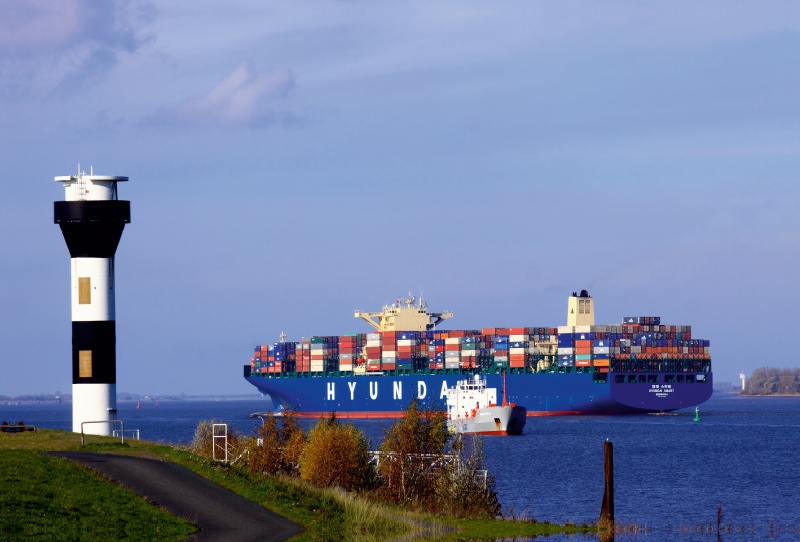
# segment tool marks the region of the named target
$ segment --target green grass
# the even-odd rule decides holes
[[[2,450],[0,457],[0,540],[64,540],[107,541],[111,540],[144,541],[156,540],[173,541],[181,540],[196,532],[196,527],[147,502],[126,489],[116,486],[76,463],[59,458],[49,457],[31,450]]]
[[[86,447],[80,447],[80,436],[65,431],[43,430],[35,433],[23,433],[14,435],[0,434],[0,449],[13,448],[29,450],[80,450],[109,452],[163,459],[184,465],[198,474],[304,526],[307,531],[293,538],[292,542],[349,540],[355,542],[375,542],[389,540],[405,533],[430,532],[432,536],[426,540],[491,540],[557,533],[597,532],[596,526],[566,526],[525,521],[491,520],[465,520],[437,517],[412,512],[335,490],[315,488],[299,479],[253,474],[235,466],[221,464],[174,447],[142,441],[126,441],[125,445],[106,437],[90,437]],[[446,525],[458,531],[441,535],[447,529]],[[135,539],[116,536],[107,539]],[[73,469],[83,470],[73,464]]]

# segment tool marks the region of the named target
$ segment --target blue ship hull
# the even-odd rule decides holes
[[[614,373],[610,373],[607,383],[595,381],[592,373],[527,373],[506,375],[508,401],[526,407],[530,416],[578,414],[623,414],[665,412],[699,405],[711,397],[713,384],[711,373],[703,373],[705,382],[665,382],[665,374],[659,374],[656,382],[628,382],[627,374],[624,382],[617,382]],[[444,389],[455,386],[457,380],[464,378],[465,374],[439,374],[336,376],[263,376],[249,375],[249,366],[245,366],[245,379],[262,392],[271,396],[277,410],[296,407],[298,416],[314,417],[334,411],[342,418],[384,418],[399,417],[408,405],[412,397],[417,397],[424,406],[434,401],[444,405]],[[502,375],[486,374],[488,386],[503,390]]]

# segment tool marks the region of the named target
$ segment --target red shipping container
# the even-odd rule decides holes
[[[367,371],[379,371],[380,369],[380,364],[372,364],[368,363],[367,366]]]
[[[382,362],[381,366],[382,370],[395,370],[396,368],[396,363],[384,363]]]
[[[496,335],[496,329],[498,328],[482,328],[481,331],[481,335],[487,336],[491,336]]]
[[[397,352],[401,354],[408,354],[417,353],[419,349],[415,346],[399,346]],[[407,357],[405,356],[399,356],[402,357]]]
[[[473,368],[475,367],[475,363],[474,358],[466,359],[462,358],[461,363],[461,368]]]
[[[592,348],[590,347],[576,347],[574,353],[583,355],[592,353]]]
[[[521,368],[525,366],[524,360],[519,361],[515,361],[509,360],[509,366],[513,368]]]
[[[584,366],[588,367],[591,366],[591,360],[575,360],[575,366],[579,366],[583,367]]]
[[[510,354],[509,357],[509,361],[510,363],[517,362],[522,362],[524,367],[525,356],[526,358],[525,354]],[[511,365],[514,366],[518,366],[516,365]]]
[[[397,333],[399,332],[395,331],[383,331],[382,334],[385,341],[387,338],[392,339],[396,339]]]
[[[461,345],[459,344],[447,344],[445,345],[444,346],[444,351],[460,351],[461,349]]]
[[[381,353],[382,351],[381,347],[367,347],[367,357],[371,359],[376,359],[381,357]]]
[[[509,330],[509,334],[512,335],[526,335],[530,334],[530,328],[524,327],[518,327],[516,328],[510,328]]]
[[[592,341],[590,340],[576,340],[575,342],[575,346],[576,348],[585,347],[591,347],[592,345]]]

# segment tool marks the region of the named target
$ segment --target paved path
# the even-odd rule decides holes
[[[188,540],[207,542],[249,541],[270,542],[284,541],[303,531],[302,527],[196,474],[188,468],[174,463],[121,455],[85,452],[52,452],[47,454],[79,462],[103,475],[110,480],[130,489],[147,500],[198,526],[199,532]]]

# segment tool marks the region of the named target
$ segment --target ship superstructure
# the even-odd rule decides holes
[[[367,312],[356,310],[355,317],[363,319],[379,332],[388,331],[425,331],[435,329],[438,324],[453,316],[453,312],[430,313],[427,309],[427,305],[420,295],[419,303],[410,292],[408,297],[404,300],[399,299],[392,305],[384,305],[382,312]]]
[[[356,312],[356,316],[370,322],[376,332],[334,336],[308,336],[298,341],[259,345],[244,372],[249,382],[271,396],[277,408],[296,407],[300,415],[314,416],[332,411],[343,417],[397,417],[413,396],[423,402],[446,400],[447,389],[454,387],[458,381],[480,375],[489,387],[501,386],[501,375],[505,372],[511,390],[509,399],[527,408],[528,415],[657,412],[696,406],[711,397],[712,379],[709,341],[692,338],[691,326],[662,324],[659,317],[624,317],[619,325],[594,325],[594,299],[584,290],[569,297],[566,327],[496,327],[477,330],[441,330],[436,326],[453,313],[429,313],[423,301],[416,303],[412,296],[377,313]]]

